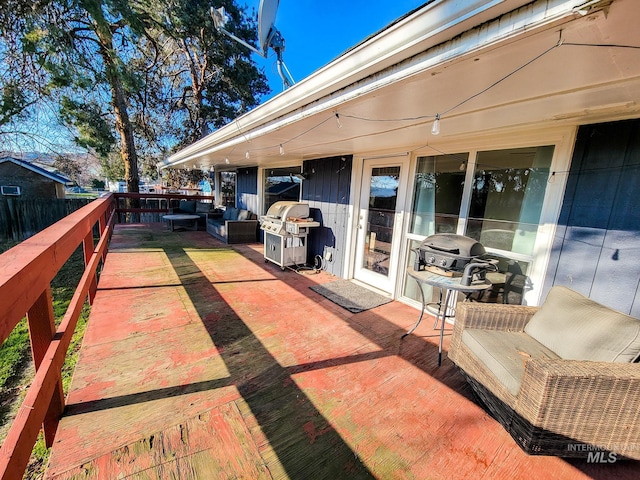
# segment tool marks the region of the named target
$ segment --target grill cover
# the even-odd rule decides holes
[[[416,256],[417,264],[413,267],[432,266],[436,266],[442,269],[447,270],[462,271],[469,262],[486,254],[485,248],[479,242],[472,238],[455,234],[442,233],[428,236],[416,250]]]

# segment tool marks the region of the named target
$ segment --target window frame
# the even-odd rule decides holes
[[[412,152],[411,165],[412,184],[408,187],[411,194],[407,196],[405,207],[410,214],[405,222],[402,258],[405,268],[411,268],[414,254],[411,250],[412,242],[420,243],[427,237],[410,232],[415,189],[415,178],[419,157],[440,155],[450,153],[468,153],[468,157],[459,218],[456,233],[463,235],[466,230],[469,216],[472,182],[479,151],[504,150],[531,147],[550,146],[554,147],[550,168],[552,175],[545,191],[534,248],[534,255],[524,255],[512,252],[504,252],[488,248],[489,253],[506,253],[509,259],[530,264],[526,275],[531,279],[530,288],[526,293],[523,304],[538,305],[551,253],[551,249],[563,200],[568,173],[578,128],[574,126],[556,126],[525,130],[518,128],[506,130],[495,135],[485,136],[471,136],[460,139],[444,140],[442,143],[420,147]],[[405,271],[399,273],[394,297],[419,309],[420,302],[404,295],[408,282],[412,281]]]

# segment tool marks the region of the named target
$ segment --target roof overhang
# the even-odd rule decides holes
[[[514,126],[584,123],[602,118],[638,116],[640,112],[640,66],[637,49],[602,45],[637,45],[636,20],[640,7],[634,0],[543,0],[469,1],[441,0],[429,3],[358,45],[302,81],[222,128],[171,156],[159,167],[220,168],[254,165],[269,165],[344,154],[391,151],[398,148],[415,149],[422,145]],[[437,112],[442,115],[442,135],[430,136],[430,127]],[[337,113],[343,128],[337,128]]]

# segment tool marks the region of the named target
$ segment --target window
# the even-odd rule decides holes
[[[220,202],[221,205],[233,207],[235,206],[236,188],[236,172],[224,171],[220,173],[220,193],[221,197]]]
[[[415,257],[414,249],[419,247],[423,237],[437,233],[458,233],[477,239],[498,261],[499,272],[495,273],[494,288],[483,295],[485,301],[506,301],[510,303],[520,303],[530,288],[529,272],[534,261],[534,249],[555,146],[530,147],[478,152],[474,159],[468,153],[418,157],[411,219],[407,237],[409,252],[407,256],[407,269],[412,268]],[[406,276],[402,295],[420,301],[420,294],[415,281]],[[472,185],[467,190],[469,196],[465,197],[464,183],[467,168],[473,168]],[[437,294],[424,289],[428,302]],[[461,211],[468,204],[469,211]]]
[[[465,178],[465,168],[468,158],[468,154],[459,154],[423,157],[419,157],[416,171],[414,196],[410,229],[410,233],[427,236],[436,233],[456,233]]]
[[[9,196],[20,196],[21,194],[21,190],[19,186],[0,186],[0,192],[2,195]]]
[[[286,200],[293,201],[299,201],[300,197],[302,179],[300,166],[295,166],[291,167],[266,169],[264,183],[264,213],[266,213],[271,205],[278,201],[282,201]]]
[[[473,181],[466,235],[476,239],[486,247],[506,251],[532,256],[540,218],[554,147],[548,146],[522,148],[494,151],[478,152]]]

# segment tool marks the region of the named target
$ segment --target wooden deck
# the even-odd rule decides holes
[[[401,341],[400,336],[416,319],[418,311],[396,301],[362,313],[352,314],[308,289],[315,283],[335,280],[329,274],[303,275],[264,262],[260,245],[226,247],[204,232],[168,232],[164,225],[118,225],[103,270],[65,412],[53,445],[46,479],[120,478],[147,479],[324,479],[553,478],[640,478],[639,463],[590,464],[582,460],[527,456],[501,427],[475,402],[467,385],[445,355],[442,367],[437,367],[437,334],[428,318],[414,334]]]

